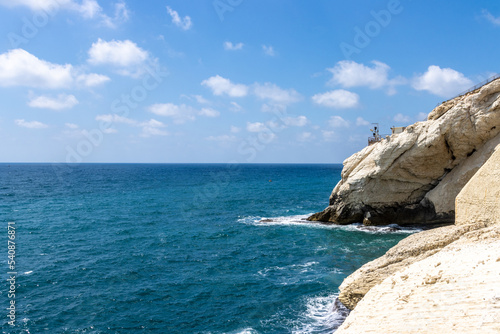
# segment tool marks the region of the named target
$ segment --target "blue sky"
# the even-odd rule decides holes
[[[496,1],[457,1],[453,2],[396,0],[383,1],[213,0],[188,1],[20,0],[0,0],[0,162],[138,162],[339,163],[366,145],[371,123],[379,122],[382,134],[389,133],[392,126],[403,126],[422,120],[439,103],[499,72],[500,36],[500,4]]]

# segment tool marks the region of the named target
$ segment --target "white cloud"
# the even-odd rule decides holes
[[[308,124],[308,120],[306,116],[299,116],[297,117],[289,117],[283,118],[283,121],[286,126],[291,126],[302,127]]]
[[[334,75],[330,82],[334,84],[339,84],[345,87],[367,86],[371,88],[379,88],[387,84],[388,78],[389,66],[381,62],[373,61],[371,62],[375,65],[371,68],[362,64],[347,60],[343,60],[338,62],[334,68],[327,69]]]
[[[345,127],[349,127],[350,125],[350,123],[339,116],[332,116],[329,120],[328,122],[331,127],[336,128]]]
[[[103,130],[103,133],[108,134],[114,134],[118,132],[119,131],[114,128],[107,128]]]
[[[413,88],[417,90],[424,90],[436,95],[443,97],[451,97],[467,89],[473,85],[473,82],[461,73],[449,68],[440,68],[439,66],[431,65],[425,73],[415,78],[413,82]]]
[[[324,131],[326,130],[322,131],[322,136],[324,141],[329,142],[335,141],[336,137],[336,135],[334,131]]]
[[[137,121],[132,119],[117,115],[118,114],[106,114],[102,115],[98,115],[95,119],[98,121],[101,121],[109,123],[121,123],[131,125],[137,125],[138,123]]]
[[[369,122],[365,120],[361,117],[357,117],[356,121],[356,125],[359,126],[366,126],[370,124]]]
[[[231,105],[230,110],[234,112],[238,112],[243,110],[243,108],[237,103],[233,101],[234,102],[230,102]]]
[[[299,135],[297,139],[297,140],[301,142],[307,142],[311,141],[315,139],[315,136],[310,132],[304,132],[300,134]]]
[[[16,121],[15,119],[15,124],[21,127],[23,127],[33,129],[41,129],[46,128],[49,126],[45,124],[37,121],[33,121],[29,122],[24,120],[25,119],[17,119]]]
[[[102,21],[107,27],[114,28],[120,23],[122,23],[128,21],[129,17],[129,11],[125,3],[124,2],[120,2],[115,4],[115,8],[114,17],[110,17],[106,15],[102,14],[101,13]]]
[[[238,133],[242,130],[240,128],[235,126],[231,126],[230,129],[231,133]]]
[[[117,123],[126,124],[134,127],[138,127],[142,129],[140,136],[142,137],[159,136],[164,136],[169,133],[161,129],[167,126],[163,123],[154,119],[150,119],[149,121],[140,122],[136,120],[125,117],[115,114],[105,114],[103,115],[99,115],[95,118],[97,121],[101,121],[109,123]],[[105,133],[115,133],[118,131],[116,129],[110,128]]]
[[[261,108],[261,112],[281,113],[285,112],[287,108],[287,106],[283,104],[278,104],[272,103],[270,104],[264,103]]]
[[[244,44],[240,42],[240,43],[233,44],[232,42],[227,41],[223,43],[223,45],[224,49],[230,51],[242,50],[244,46]]]
[[[83,0],[81,4],[73,0],[0,0],[0,4],[6,6],[10,7],[21,6],[27,7],[33,11],[40,11],[51,12],[62,9],[74,11],[80,13],[83,17],[88,18],[92,18],[96,16],[102,9],[99,5],[96,0]]]
[[[262,45],[262,48],[265,54],[269,56],[275,56],[276,54],[274,48],[272,46]]]
[[[409,123],[410,121],[410,117],[402,114],[400,113],[399,113],[395,115],[393,119],[395,122],[402,123]]]
[[[250,123],[249,121],[246,128],[248,132],[262,132],[268,130],[267,126],[264,124],[260,122]]]
[[[196,101],[198,104],[207,105],[211,104],[211,101],[210,101],[206,99],[201,95],[197,95],[193,94],[189,95],[181,94],[180,96],[181,98],[185,98],[192,101]]]
[[[405,79],[401,77],[390,79],[388,78],[390,68],[387,64],[377,61],[372,61],[373,66],[371,67],[352,61],[344,60],[345,61],[340,61],[332,68],[327,69],[334,75],[328,84],[339,84],[346,88],[364,86],[368,87],[371,89],[387,88],[388,95],[392,95],[396,93],[395,86],[406,83]]]
[[[260,122],[250,123],[252,122],[247,122],[246,130],[249,132],[254,133],[259,133],[259,137],[261,135],[265,137],[265,142],[269,143],[277,138],[277,136],[269,127],[264,124]],[[274,128],[270,121],[269,126],[273,128]]]
[[[139,125],[142,129],[141,137],[161,136],[165,136],[169,133],[161,129],[167,126],[163,123],[154,119],[150,119],[150,120],[145,122],[139,123]]]
[[[97,2],[98,1],[92,0],[83,0],[81,4],[76,3],[72,1],[71,3],[72,3],[71,7],[75,10],[79,12],[84,18],[93,18],[99,13],[103,10],[102,9]]]
[[[70,129],[74,130],[79,128],[80,127],[76,124],[72,123],[65,123],[65,126]]]
[[[267,83],[261,84],[256,83],[254,86],[254,93],[258,98],[262,99],[266,99],[278,104],[286,105],[300,101],[302,97],[298,92],[293,89],[286,90],[281,88],[276,85],[271,83]]]
[[[79,75],[76,79],[77,82],[81,83],[85,86],[86,86],[90,87],[99,85],[104,83],[110,80],[110,78],[104,75],[97,74],[93,73],[89,74],[85,74]]]
[[[33,55],[22,49],[15,49],[0,55],[0,86],[23,86],[45,88],[65,88],[72,85],[74,79],[72,74],[73,70],[72,65],[68,64],[63,65],[53,64],[39,59]]]
[[[47,11],[49,12],[54,10],[63,6],[67,6],[73,3],[73,1],[67,0],[63,0],[59,1],[55,0],[0,0],[0,4],[9,7],[24,6],[34,11]]]
[[[245,97],[248,93],[248,86],[241,84],[236,84],[232,83],[229,79],[224,78],[218,75],[210,77],[209,79],[204,80],[201,84],[211,89],[214,95],[220,96],[223,95],[227,95],[231,97]]]
[[[266,126],[273,131],[278,132],[283,130],[287,128],[288,126],[284,123],[285,121],[285,119],[279,119],[281,120],[275,119],[271,120],[266,122]]]
[[[172,23],[183,30],[189,30],[192,26],[192,22],[190,17],[186,16],[183,18],[180,17],[177,11],[174,10],[168,6],[167,5],[167,10],[172,19]]]
[[[162,116],[168,117],[172,118],[175,124],[182,124],[188,121],[193,121],[196,119],[194,115],[197,111],[193,108],[184,104],[177,105],[170,103],[166,103],[164,104],[156,104],[152,105],[147,109],[151,112],[157,115]]]
[[[355,93],[346,90],[341,89],[337,90],[333,90],[322,94],[317,94],[312,97],[313,102],[319,105],[332,108],[339,109],[353,108],[359,106],[359,95]]]
[[[207,117],[215,118],[220,116],[220,112],[214,109],[210,108],[202,108],[200,111],[190,106],[184,104],[178,105],[171,103],[166,103],[162,104],[156,104],[152,105],[147,109],[151,112],[157,115],[171,118],[175,124],[182,124],[188,121],[196,121],[196,115]]]
[[[484,17],[493,24],[499,26],[500,26],[500,17],[496,17],[493,15],[487,10],[483,10],[482,12]]]
[[[213,118],[216,117],[220,116],[220,112],[211,108],[202,108],[200,112],[198,114],[202,116],[211,117]]]
[[[143,73],[145,64],[150,58],[148,52],[137,46],[137,44],[129,40],[119,41],[113,40],[109,42],[103,40],[99,38],[97,42],[93,43],[88,52],[89,57],[88,62],[93,65],[110,65],[117,68],[119,74],[128,76],[137,77]]]
[[[58,65],[42,60],[22,49],[14,49],[0,55],[0,86],[6,87],[11,86],[20,86],[41,88],[48,89],[70,88],[76,84],[80,84],[86,86],[93,86],[108,81],[108,77],[94,73],[88,74],[81,74],[70,64]]]
[[[127,8],[124,2],[119,2],[115,4],[115,10],[114,17],[110,17],[102,12],[103,10],[96,0],[83,0],[80,2],[73,0],[0,0],[0,5],[10,7],[23,6],[28,8],[33,11],[42,11],[51,14],[59,10],[65,10],[77,13],[86,19],[100,19],[104,25],[113,28],[119,23],[126,21],[129,17]]]
[[[35,108],[42,108],[47,109],[58,110],[69,109],[75,106],[79,103],[74,95],[60,94],[55,98],[47,96],[39,96],[32,99],[28,102],[28,106]]]
[[[200,95],[192,95],[194,99],[198,102],[196,103],[203,104],[210,104],[210,101],[206,99]]]

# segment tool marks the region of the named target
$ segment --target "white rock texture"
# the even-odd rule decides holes
[[[472,223],[490,225],[500,222],[500,145],[498,145],[494,153],[491,157],[472,178],[466,186],[461,191],[456,198],[456,220],[455,224],[459,226],[466,226]]]
[[[500,80],[496,80],[475,91],[442,104],[432,111],[425,122],[419,122],[407,127],[403,133],[392,136],[366,148],[345,160],[341,181],[336,185],[330,197],[330,205],[325,210],[310,217],[309,220],[345,224],[364,221],[365,224],[380,225],[392,223],[404,224],[441,223],[454,223],[455,197],[476,171],[481,164],[485,162],[500,139]]]
[[[341,287],[341,296],[351,308],[356,306],[335,334],[360,333],[441,333],[500,333],[500,144],[491,156],[463,188],[456,199],[456,221],[455,225],[422,232],[406,238],[380,258],[367,264],[345,280]]]
[[[378,333],[383,334],[398,333],[438,333],[442,334],[449,333],[482,333],[500,333],[500,229],[497,225],[493,230],[481,231],[494,233],[496,237],[488,236],[481,242],[470,240],[466,237],[459,242],[451,244],[432,256],[417,262],[390,276],[370,290],[335,333],[342,334]]]

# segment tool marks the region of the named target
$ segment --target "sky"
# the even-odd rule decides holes
[[[0,0],[0,162],[50,162],[83,163],[107,162],[140,163],[339,163],[366,146],[374,123],[378,123],[382,134],[389,134],[392,126],[405,126],[423,120],[436,105],[499,73],[500,35],[500,3],[496,1],[365,0],[347,1],[320,0],[312,1],[288,0],[150,0],[146,1],[64,0]]]

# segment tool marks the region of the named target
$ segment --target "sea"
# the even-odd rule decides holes
[[[326,208],[332,188],[339,181],[342,166],[337,164],[6,164],[0,164],[0,245],[0,322],[3,333],[135,333],[182,334],[333,333],[349,312],[336,301],[342,280],[365,263],[379,257],[401,240],[418,229],[397,227],[397,222],[387,222],[387,226],[367,229],[358,224],[346,226],[326,225],[305,221],[306,216]]]

